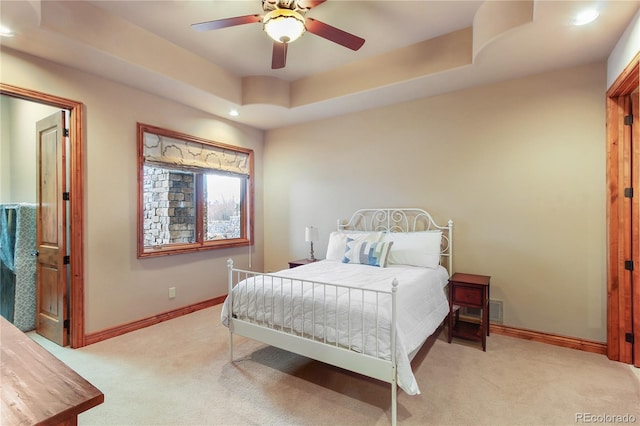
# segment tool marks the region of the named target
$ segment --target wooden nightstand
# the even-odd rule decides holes
[[[316,261],[323,260],[321,259],[317,259],[313,260],[307,259],[299,259],[301,260],[296,260],[288,262],[289,264],[289,268],[293,268],[307,264],[312,263]]]
[[[481,342],[483,351],[486,351],[486,338],[489,334],[489,307],[490,285],[490,276],[461,273],[454,273],[449,280],[449,323],[448,340],[450,344],[453,337],[459,337],[479,341]],[[463,306],[480,309],[482,310],[479,324],[466,322],[459,319],[459,306]]]

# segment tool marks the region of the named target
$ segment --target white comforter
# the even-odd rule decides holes
[[[245,297],[234,297],[234,313],[248,311],[249,316],[258,321],[274,321],[276,325],[293,325],[295,331],[327,337],[327,342],[335,343],[336,329],[346,330],[350,321],[352,330],[375,328],[375,314],[366,308],[376,304],[369,296],[365,296],[365,324],[362,323],[361,301],[351,300],[351,316],[342,313],[338,314],[337,328],[335,315],[323,309],[311,308],[313,302],[309,301],[312,293],[316,300],[323,300],[320,287],[307,284],[302,289],[300,285],[290,285],[290,279],[300,279],[372,289],[390,291],[394,277],[399,281],[397,296],[397,330],[396,353],[398,384],[407,394],[414,395],[420,392],[409,362],[428,337],[436,330],[448,313],[448,301],[444,289],[448,280],[447,271],[441,267],[437,269],[395,265],[383,268],[325,260],[281,271],[274,274],[289,279],[281,280],[267,276],[259,276],[239,283],[234,289],[234,295],[241,292]],[[346,332],[337,333],[339,344],[354,350],[390,360],[389,325],[391,321],[391,307],[389,295],[389,300],[379,312],[379,330],[388,330],[379,334],[375,343],[375,332],[368,336],[364,343],[357,337],[348,340]],[[300,320],[292,320],[292,316],[301,314],[300,305],[295,301],[306,297],[304,329]],[[221,314],[223,324],[228,326],[228,308],[226,300]],[[263,279],[269,289],[273,279],[278,281],[274,291],[264,291]],[[339,292],[338,298],[341,305],[347,297],[346,290]],[[324,299],[335,298],[334,289],[329,289]],[[316,328],[311,331],[311,315],[315,318]],[[282,294],[287,301],[282,305]],[[295,303],[290,303],[292,296]]]

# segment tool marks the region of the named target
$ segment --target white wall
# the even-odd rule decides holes
[[[10,191],[11,193],[10,180],[10,176],[11,162],[10,164],[11,147],[9,142],[11,138],[10,126],[5,124],[10,122],[10,103],[11,99],[0,95],[0,125],[0,152],[0,203],[7,203],[11,202]]]
[[[640,11],[639,9],[618,41],[614,49],[609,56],[607,63],[607,89],[611,86],[622,72],[629,64],[634,57],[640,52]]]
[[[0,134],[0,152],[7,153],[2,155],[2,173],[0,173],[0,203],[36,203],[36,122],[60,110],[49,106],[6,96],[0,96],[0,105],[2,109],[2,130]]]
[[[432,212],[441,225],[451,218],[454,222],[455,271],[492,275],[490,297],[504,301],[504,321],[506,325],[605,342],[606,338],[605,131],[605,64],[599,63],[481,87],[331,119],[266,132],[265,149],[265,187],[269,189],[265,202],[265,247],[265,269],[283,269],[289,260],[308,256],[308,246],[304,241],[304,226],[317,225],[323,238],[315,247],[317,257],[325,256],[328,233],[335,228],[336,219],[346,219],[357,208],[396,207],[420,207]]]
[[[222,249],[194,254],[186,254],[139,260],[136,256],[137,175],[136,122],[141,122],[220,142],[253,149],[255,153],[255,229],[256,243],[252,250],[253,269],[261,270],[263,254],[262,172],[263,132],[97,77],[53,63],[7,49],[2,49],[2,82],[81,102],[86,106],[85,189],[85,296],[86,332],[91,333],[227,294],[226,259],[232,256],[239,267],[248,268],[249,248]],[[176,287],[177,297],[171,301],[168,297],[168,287]]]

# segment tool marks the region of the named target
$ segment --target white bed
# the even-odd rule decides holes
[[[229,260],[229,294],[223,306],[222,321],[230,330],[230,359],[233,360],[233,334],[239,334],[305,356],[391,383],[391,422],[395,425],[397,418],[397,385],[411,396],[421,392],[411,369],[410,361],[430,335],[442,324],[449,311],[445,288],[452,269],[452,220],[445,226],[438,226],[427,211],[419,209],[364,209],[356,212],[346,224],[338,223],[338,231],[331,233],[327,250],[327,259],[272,274],[263,274],[233,268],[233,262]]]

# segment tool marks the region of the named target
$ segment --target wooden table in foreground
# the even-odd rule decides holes
[[[0,425],[77,425],[77,415],[104,402],[104,394],[73,370],[36,343],[4,318],[0,317],[0,336],[1,388]]]

